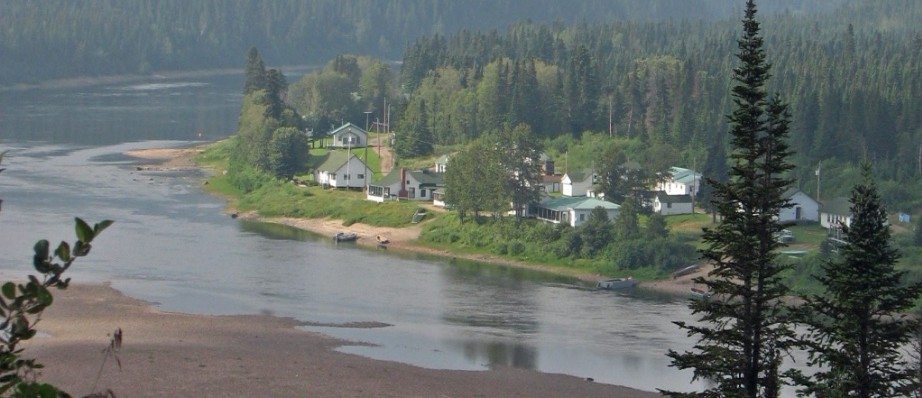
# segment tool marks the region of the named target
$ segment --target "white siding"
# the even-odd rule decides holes
[[[802,192],[796,192],[791,198],[791,200],[793,207],[784,209],[783,208],[779,214],[779,221],[782,222],[809,221],[820,221],[819,204],[814,200]]]
[[[692,203],[688,202],[682,203],[663,203],[658,200],[658,198],[654,198],[653,207],[654,212],[664,215],[689,214],[693,212]]]

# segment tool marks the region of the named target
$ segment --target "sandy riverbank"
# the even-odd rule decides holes
[[[590,382],[575,377],[509,368],[480,371],[431,370],[393,362],[380,361],[334,351],[336,347],[350,343],[298,329],[297,321],[265,315],[231,316],[200,316],[163,312],[141,301],[129,298],[106,285],[75,285],[65,291],[55,292],[55,301],[37,327],[44,333],[27,344],[25,352],[46,365],[40,380],[55,384],[78,396],[89,393],[103,359],[102,349],[108,344],[107,334],[119,327],[124,331],[124,343],[120,354],[121,370],[111,360],[105,364],[97,390],[111,389],[119,396],[131,397],[192,396],[200,397],[253,396],[382,396],[421,397],[515,396],[654,397],[659,395],[627,388]]]
[[[353,232],[359,236],[357,244],[370,247],[377,247],[379,237],[389,240],[388,250],[398,250],[519,268],[534,270],[568,276],[584,281],[594,283],[608,278],[602,275],[585,271],[544,264],[521,261],[487,254],[460,254],[445,250],[422,245],[418,241],[421,231],[421,225],[399,228],[380,227],[357,223],[345,227],[339,219],[313,219],[282,217],[264,217],[252,212],[237,214],[242,219],[282,224],[330,237],[339,232]],[[140,166],[146,170],[158,171],[195,168],[194,156],[203,150],[200,147],[167,149],[159,148],[130,151],[127,155],[149,161],[156,161],[153,165]],[[640,283],[643,288],[669,294],[689,295],[691,288],[696,286],[691,280],[701,272],[675,279],[667,279]],[[228,212],[236,212],[232,208]]]

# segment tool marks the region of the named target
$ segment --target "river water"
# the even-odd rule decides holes
[[[572,279],[529,271],[417,255],[378,252],[349,245],[334,246],[328,238],[277,225],[234,220],[222,214],[223,200],[202,193],[200,172],[174,173],[136,171],[134,161],[121,154],[130,149],[190,145],[197,141],[224,138],[235,129],[242,82],[239,76],[216,76],[183,81],[164,79],[70,89],[0,92],[0,150],[9,150],[0,179],[0,243],[0,272],[5,278],[20,277],[31,268],[31,245],[40,238],[73,240],[72,216],[80,216],[92,222],[107,218],[117,222],[94,243],[93,255],[76,263],[71,276],[78,282],[108,282],[127,295],[155,303],[164,310],[201,314],[238,314],[269,313],[315,323],[382,322],[392,326],[376,328],[306,327],[333,336],[374,345],[343,346],[340,351],[434,368],[479,369],[508,366],[573,375],[646,390],[660,388],[691,389],[690,374],[668,367],[667,349],[687,350],[691,344],[671,321],[690,319],[684,300],[639,291],[624,293],[600,292]]]

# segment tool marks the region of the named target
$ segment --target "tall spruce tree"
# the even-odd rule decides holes
[[[922,289],[918,282],[904,287],[903,280],[905,273],[894,268],[899,255],[891,245],[891,235],[886,212],[882,206],[880,196],[870,173],[870,165],[863,166],[864,181],[853,188],[851,195],[851,223],[842,227],[845,243],[840,258],[826,262],[823,266],[823,275],[817,278],[825,288],[824,293],[807,298],[803,319],[809,330],[803,339],[809,354],[808,365],[820,367],[811,377],[796,377],[802,387],[801,393],[822,396],[879,397],[901,396],[908,391],[900,391],[912,385],[913,374],[902,353],[902,349],[911,339],[919,324],[905,315],[912,308]]]
[[[692,313],[700,316],[698,324],[675,323],[697,340],[693,351],[681,353],[669,351],[673,366],[694,371],[694,378],[711,381],[711,387],[700,393],[665,392],[668,396],[709,397],[777,397],[780,386],[778,367],[782,356],[790,347],[794,337],[787,309],[782,299],[789,291],[780,274],[789,267],[776,262],[776,251],[781,245],[773,236],[783,228],[776,220],[780,210],[791,205],[781,196],[792,182],[783,175],[793,167],[785,159],[791,154],[786,141],[789,125],[787,108],[780,100],[768,98],[764,88],[770,69],[766,59],[754,2],[749,0],[746,5],[742,36],[738,41],[737,57],[741,64],[733,72],[734,111],[729,115],[731,144],[729,180],[724,183],[713,181],[713,205],[722,218],[715,228],[704,228],[702,257],[714,266],[706,277],[699,277],[694,281],[705,285],[712,295],[711,299],[691,301]]]
[[[255,45],[248,50],[245,72],[244,95],[249,94],[257,90],[264,90],[268,88],[267,74],[264,63]]]

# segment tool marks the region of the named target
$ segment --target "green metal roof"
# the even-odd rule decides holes
[[[586,170],[580,170],[576,171],[568,172],[564,175],[569,176],[572,183],[577,183],[585,181],[594,171],[588,169]]]
[[[836,197],[824,203],[821,208],[821,212],[825,213],[841,215],[851,215],[851,205],[848,199],[844,197]]]
[[[620,206],[611,202],[589,197],[567,197],[550,197],[545,199],[540,202],[540,206],[549,209],[559,211],[566,211],[570,209],[583,210],[590,210],[597,207],[601,207],[607,210],[616,210],[620,209]]]
[[[425,170],[407,170],[406,172],[408,176],[413,178],[418,181],[422,185],[440,186],[444,185],[444,173],[437,173]],[[380,179],[372,184],[376,186],[390,186],[400,182],[400,169],[393,169],[390,173]]]
[[[702,181],[701,174],[700,174],[692,170],[678,167],[671,167],[670,172],[674,181],[688,185],[692,184],[697,181]]]
[[[320,165],[316,167],[316,170],[321,171],[334,172],[346,164],[350,157],[349,151],[330,151],[325,155],[326,157]],[[355,157],[358,159],[353,153],[351,157]],[[360,163],[361,159],[359,159]],[[363,166],[364,162],[362,162]]]
[[[664,192],[660,191],[661,192],[657,192],[656,196],[661,203],[692,203],[692,199],[690,195],[669,195]]]

